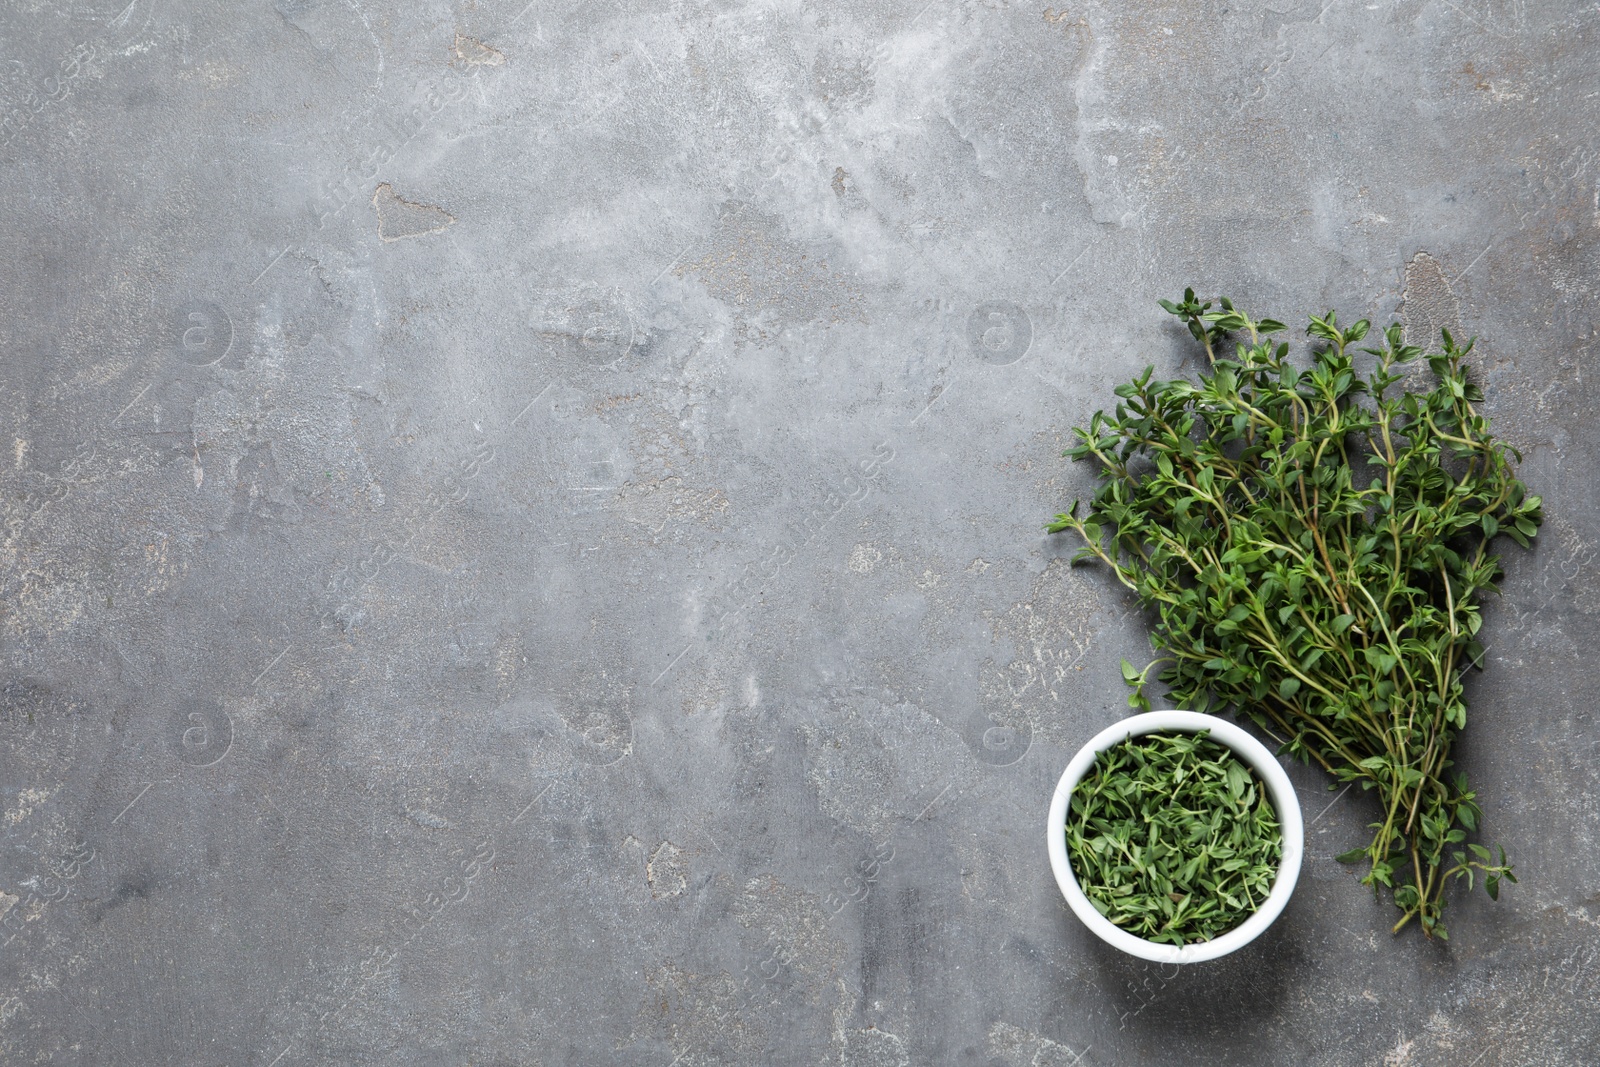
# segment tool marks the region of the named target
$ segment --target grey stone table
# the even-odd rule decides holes
[[[1598,1062],[1597,768],[1596,287],[1600,272],[1600,7],[1589,0],[1176,0],[1055,6],[1000,0],[828,3],[308,0],[11,0],[0,14],[0,642],[0,1060],[9,1065],[999,1065],[1280,1064],[1490,1067]],[[1189,284],[1286,320],[1323,310],[1480,334],[1477,373],[1550,518],[1533,552],[1511,548],[1461,756],[1483,795],[1487,839],[1511,844],[1522,885],[1451,905],[1451,943],[1387,935],[1393,912],[1330,857],[1360,842],[1370,807],[1297,766],[1310,834],[1302,886],[1279,924],[1245,952],[1180,972],[1118,957],[1066,910],[1044,860],[1043,817],[1057,775],[1081,741],[1127,712],[1117,663],[1146,654],[1144,620],[1042,524],[1091,480],[1059,455],[1068,431],[1144,365],[1193,372],[1192,354],[1156,302]]]

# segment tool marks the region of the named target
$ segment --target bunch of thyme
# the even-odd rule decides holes
[[[1282,855],[1282,829],[1265,787],[1236,755],[1203,732],[1150,734],[1127,740],[1098,753],[1094,764],[1073,789],[1066,832],[1069,859],[1080,887],[1098,912],[1126,932],[1151,941],[1178,945],[1209,940],[1237,926],[1260,906],[1271,890]]]
[[[1150,707],[1143,690],[1157,664],[1175,705],[1198,710],[1232,707],[1284,742],[1286,750],[1376,794],[1380,813],[1370,844],[1338,858],[1371,863],[1363,882],[1390,888],[1401,913],[1395,933],[1415,917],[1427,935],[1447,936],[1441,919],[1446,881],[1482,877],[1491,898],[1514,876],[1501,848],[1498,863],[1483,845],[1463,844],[1482,814],[1463,774],[1450,774],[1452,741],[1467,722],[1461,675],[1482,660],[1479,601],[1503,573],[1489,543],[1500,533],[1526,548],[1542,519],[1541,504],[1512,473],[1514,450],[1494,439],[1463,360],[1470,351],[1444,330],[1442,351],[1425,356],[1438,384],[1426,392],[1396,391],[1397,367],[1424,354],[1394,325],[1386,329],[1373,372],[1363,378],[1354,367],[1355,348],[1370,330],[1366,319],[1342,328],[1333,312],[1309,322],[1315,346],[1309,371],[1288,362],[1288,345],[1270,340],[1285,324],[1252,320],[1224,298],[1216,311],[1188,290],[1180,302],[1162,301],[1204,347],[1211,366],[1196,382],[1154,380],[1151,368],[1118,389],[1114,415],[1096,412],[1066,456],[1096,461],[1104,478],[1084,516],[1076,503],[1048,527],[1051,532],[1073,529],[1086,543],[1073,559],[1098,558],[1157,615],[1151,639],[1161,656],[1142,671],[1124,664],[1134,707]]]

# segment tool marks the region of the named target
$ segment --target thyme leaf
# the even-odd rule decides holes
[[[1179,945],[1213,939],[1246,919],[1269,894],[1282,856],[1281,827],[1264,785],[1236,755],[1201,733],[1157,733],[1129,739],[1097,754],[1095,764],[1073,790],[1066,831],[1069,857],[1081,889],[1102,916],[1129,933],[1151,941]]]

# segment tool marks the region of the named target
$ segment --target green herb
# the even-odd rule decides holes
[[[1464,776],[1451,773],[1450,746],[1467,720],[1461,675],[1482,660],[1479,601],[1502,574],[1489,542],[1499,533],[1526,547],[1542,519],[1541,504],[1512,473],[1512,450],[1494,439],[1463,360],[1471,349],[1442,332],[1443,350],[1425,357],[1438,383],[1428,392],[1390,391],[1403,377],[1395,368],[1423,354],[1390,326],[1368,376],[1356,373],[1353,347],[1369,333],[1366,319],[1341,328],[1333,312],[1309,322],[1316,347],[1309,372],[1287,362],[1288,345],[1271,343],[1282,322],[1250,319],[1225,298],[1215,312],[1188,290],[1181,302],[1161,302],[1204,345],[1211,367],[1197,382],[1154,380],[1150,369],[1115,392],[1122,400],[1111,417],[1097,411],[1066,455],[1096,460],[1104,479],[1082,519],[1077,502],[1048,529],[1077,531],[1087,544],[1073,559],[1097,557],[1157,615],[1151,644],[1166,654],[1141,671],[1125,666],[1134,706],[1149,707],[1143,689],[1156,665],[1177,707],[1234,707],[1268,731],[1286,734],[1285,749],[1377,794],[1380,813],[1370,845],[1339,857],[1370,862],[1366,884],[1390,887],[1401,913],[1396,933],[1415,917],[1428,935],[1446,936],[1441,919],[1445,881],[1482,875],[1491,898],[1513,875],[1502,848],[1498,864],[1483,846],[1461,846],[1482,814]],[[1232,359],[1218,356],[1230,334],[1237,338]]]
[[[1149,734],[1098,752],[1094,765],[1072,791],[1066,834],[1073,871],[1085,895],[1103,916],[1135,937],[1178,945],[1209,940],[1233,928],[1255,911],[1270,892],[1282,854],[1281,828],[1265,789],[1247,765],[1204,732]]]

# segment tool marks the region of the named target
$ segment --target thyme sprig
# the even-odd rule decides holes
[[[1048,526],[1051,533],[1074,529],[1086,542],[1073,559],[1100,559],[1155,617],[1151,643],[1163,655],[1142,670],[1123,665],[1134,707],[1150,707],[1144,692],[1156,665],[1175,705],[1200,711],[1230,706],[1282,741],[1287,751],[1377,795],[1379,815],[1371,842],[1338,858],[1369,863],[1365,884],[1388,887],[1401,914],[1395,933],[1415,917],[1427,935],[1447,936],[1441,919],[1447,880],[1483,881],[1491,898],[1514,875],[1501,848],[1498,863],[1484,845],[1463,845],[1481,818],[1476,795],[1452,768],[1451,745],[1467,720],[1461,675],[1482,660],[1480,601],[1503,574],[1490,542],[1500,533],[1526,548],[1542,519],[1541,503],[1512,473],[1521,454],[1495,439],[1464,361],[1472,348],[1442,331],[1442,350],[1425,357],[1437,381],[1428,391],[1393,390],[1404,376],[1395,369],[1424,355],[1394,324],[1383,333],[1371,374],[1358,375],[1354,357],[1371,324],[1341,325],[1333,312],[1309,320],[1314,352],[1308,371],[1290,364],[1281,321],[1251,319],[1224,297],[1214,309],[1188,289],[1180,302],[1162,301],[1204,347],[1211,367],[1195,381],[1154,379],[1152,368],[1118,388],[1115,413],[1096,412],[1065,454],[1097,463],[1103,479],[1083,516],[1077,502]]]

